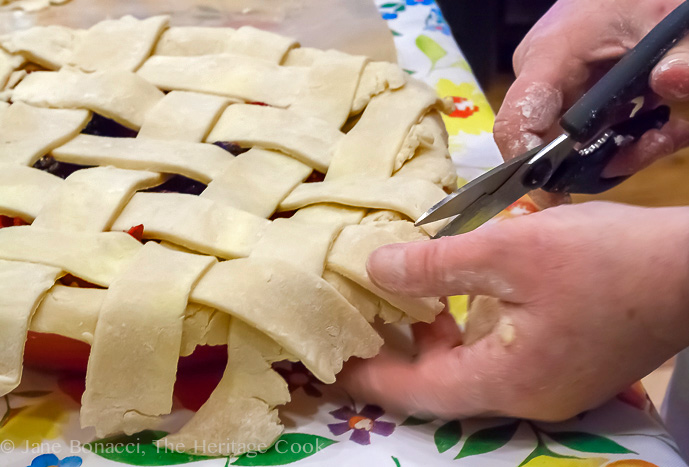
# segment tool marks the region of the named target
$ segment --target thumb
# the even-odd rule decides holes
[[[367,267],[370,278],[378,286],[389,291],[409,296],[424,297],[462,295],[487,295],[510,301],[519,301],[517,286],[523,271],[523,266],[513,259],[524,248],[514,248],[516,240],[505,233],[515,229],[504,229],[501,224],[487,226],[459,236],[447,237],[435,240],[383,246],[372,253],[368,261]],[[502,224],[507,224],[512,222],[505,220]]]
[[[689,100],[689,38],[684,38],[672,49],[665,56],[654,69],[651,75],[650,82],[651,87],[654,92],[664,98],[671,101],[685,101]]]

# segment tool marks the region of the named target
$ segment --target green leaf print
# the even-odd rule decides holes
[[[559,454],[550,450],[539,437],[538,444],[534,450],[518,467],[521,467],[525,465],[535,458],[541,456],[545,456],[553,458],[572,459],[581,459],[575,456],[568,456]]]
[[[442,58],[447,55],[446,50],[441,47],[436,41],[431,38],[427,36],[422,34],[417,37],[416,42],[417,47],[431,60],[432,66],[431,68],[434,68],[437,62]]]
[[[611,439],[598,435],[582,432],[543,432],[556,442],[573,450],[589,453],[624,454],[636,454],[635,452],[625,448]]]
[[[392,456],[391,457],[391,458],[393,461],[396,467],[401,467],[401,465],[399,461],[396,457]]]
[[[511,423],[478,431],[468,437],[456,459],[492,452],[506,445],[512,438],[516,432],[520,422],[516,421]]]
[[[164,431],[147,430],[131,435],[120,435],[95,441],[84,445],[86,449],[106,459],[130,465],[141,466],[163,466],[185,464],[209,459],[209,457],[195,455],[176,452],[154,445],[155,441],[167,435]]]
[[[445,452],[459,443],[462,435],[462,429],[459,421],[451,421],[438,428],[434,436],[435,443],[439,453]]]
[[[269,466],[290,464],[301,460],[311,456],[323,449],[337,442],[331,439],[311,434],[295,433],[288,433],[282,435],[271,448],[262,453],[247,453],[232,463],[232,465],[249,466]]]
[[[431,420],[427,420],[418,418],[416,417],[410,416],[401,423],[401,426],[415,426],[427,424],[431,422]]]

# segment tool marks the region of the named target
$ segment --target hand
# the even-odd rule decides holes
[[[447,418],[478,416],[511,416],[550,421],[563,420],[601,404],[647,374],[689,344],[689,208],[643,208],[607,203],[591,203],[556,207],[546,211],[485,226],[467,234],[432,241],[384,246],[372,254],[368,262],[369,275],[380,287],[405,296],[429,296],[468,294],[479,296],[483,306],[473,307],[465,338],[476,342],[459,345],[462,338],[450,316],[446,314],[430,325],[414,325],[419,350],[414,359],[387,351],[372,360],[355,361],[338,377],[353,397],[398,411]],[[487,324],[480,321],[485,316],[489,322],[486,336],[474,334]]]
[[[514,68],[517,79],[508,92],[496,119],[495,128],[495,139],[505,159],[510,159],[553,138],[562,131],[558,125],[559,117],[627,51],[635,46],[657,23],[682,2],[677,0],[559,0],[532,29],[519,46],[514,55]],[[604,173],[608,177],[630,175],[647,166],[662,156],[668,155],[689,144],[689,123],[674,118],[663,129],[650,131],[634,146],[613,159]],[[651,77],[651,88],[658,95],[670,101],[689,101],[689,39],[684,39],[656,67]],[[542,195],[536,199],[540,205],[559,204],[553,196],[548,202]]]

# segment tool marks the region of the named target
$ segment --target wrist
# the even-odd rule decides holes
[[[654,285],[650,291],[648,306],[649,328],[655,330],[656,337],[671,347],[675,353],[689,346],[689,207],[653,209],[659,217],[650,221],[658,223],[656,228],[664,232],[655,241],[658,248],[655,254],[649,254],[648,278]],[[653,244],[651,250],[656,250]]]

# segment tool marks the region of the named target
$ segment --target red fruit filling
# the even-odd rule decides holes
[[[143,224],[139,224],[130,228],[127,232],[130,235],[138,241],[142,243],[144,230],[144,226]]]

